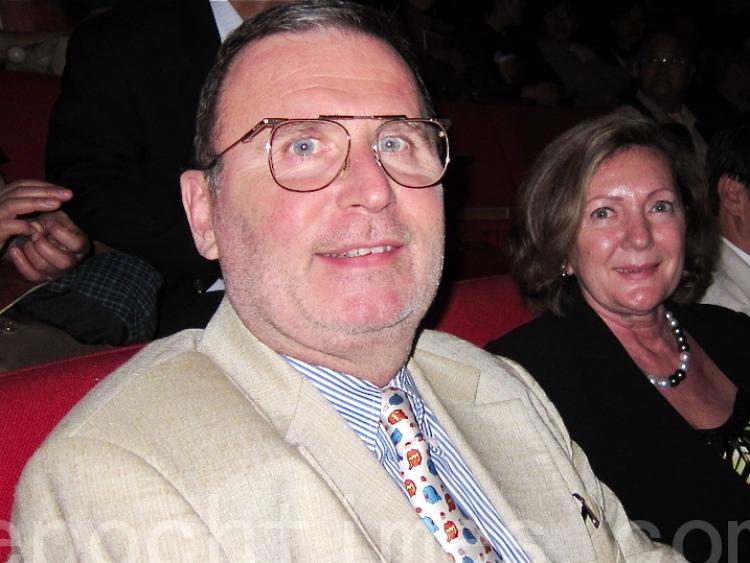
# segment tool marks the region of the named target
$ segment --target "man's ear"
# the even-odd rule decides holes
[[[722,175],[719,180],[717,186],[720,204],[720,208],[730,215],[738,217],[744,216],[747,205],[750,204],[749,198],[748,189],[743,183],[726,175]]]
[[[212,207],[213,203],[211,194],[203,172],[198,170],[189,170],[181,174],[180,180],[183,204],[192,233],[194,242],[199,253],[204,257],[210,260],[218,259],[219,255],[212,219]]]

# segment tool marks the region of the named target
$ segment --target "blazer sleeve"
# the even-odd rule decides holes
[[[17,490],[13,516],[11,561],[59,561],[106,562],[132,561],[141,562],[228,561],[219,542],[213,535],[208,522],[204,522],[175,487],[154,467],[141,457],[114,444],[100,440],[76,437],[48,444],[40,450],[24,473]]]
[[[582,511],[589,511],[598,519],[603,519],[607,522],[614,539],[626,561],[630,563],[674,563],[687,561],[670,546],[653,541],[629,519],[623,506],[613,491],[598,479],[591,468],[584,452],[576,443],[572,441],[572,452],[571,459],[585,485],[586,496],[582,500]],[[597,534],[595,530],[592,534],[592,541],[601,543],[601,529]],[[587,525],[592,526],[591,518],[587,518]]]

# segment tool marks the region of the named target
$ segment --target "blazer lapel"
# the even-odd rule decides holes
[[[581,538],[582,520],[575,510],[560,508],[574,505],[570,492],[575,475],[563,476],[559,466],[550,454],[548,446],[552,437],[542,436],[529,416],[529,406],[517,399],[494,401],[491,396],[478,397],[481,372],[475,368],[460,364],[448,364],[445,358],[418,352],[410,368],[421,395],[436,415],[487,496],[497,510],[507,528],[533,561],[564,560],[578,555],[582,560],[595,557],[590,544],[580,542],[574,547],[575,538]],[[575,548],[578,553],[565,552]]]
[[[300,389],[298,406],[287,433],[288,441],[299,448],[302,454],[312,460],[311,464],[326,478],[341,500],[343,504],[384,560],[430,562],[446,560],[447,555],[428,531],[410,503],[378,461],[346,423],[311,383],[304,381]]]

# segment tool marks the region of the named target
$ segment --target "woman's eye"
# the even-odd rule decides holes
[[[674,211],[675,206],[672,202],[666,201],[658,201],[653,207],[653,211],[660,213],[665,213]]]
[[[397,152],[401,150],[405,147],[405,141],[400,138],[392,136],[384,137],[379,141],[379,150],[382,152]]]
[[[292,143],[291,148],[295,155],[300,156],[309,156],[314,154],[316,147],[317,141],[311,138],[304,138],[296,140]]]
[[[612,211],[610,208],[598,208],[591,213],[591,217],[595,219],[603,219],[607,218],[611,215]]]

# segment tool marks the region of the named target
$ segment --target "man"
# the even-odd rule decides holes
[[[0,175],[0,260],[11,263],[13,268],[0,268],[0,286],[5,290],[0,297],[0,322],[4,328],[0,345],[0,371],[83,353],[106,344],[126,344],[144,341],[153,335],[155,323],[155,300],[160,280],[153,268],[140,259],[115,252],[93,255],[88,236],[59,208],[74,196],[71,190],[40,180],[18,180],[3,186]],[[31,293],[26,292],[36,284],[47,284]]]
[[[671,34],[660,32],[652,35],[644,41],[636,68],[638,88],[631,105],[617,109],[626,113],[646,116],[654,120],[675,135],[678,140],[682,141],[686,149],[692,150],[701,163],[705,162],[707,146],[701,126],[696,116],[686,104],[685,100],[693,71],[692,53],[687,45]]]
[[[448,561],[448,549],[481,551],[474,561],[578,561],[671,560],[672,552],[652,544],[628,522],[616,498],[592,474],[583,454],[569,440],[556,413],[528,375],[518,368],[447,335],[427,333],[414,342],[415,332],[439,285],[443,248],[442,177],[448,158],[445,130],[431,115],[429,98],[393,35],[393,25],[365,7],[327,0],[278,8],[255,17],[226,41],[204,87],[198,116],[195,169],[182,174],[183,199],[196,246],[204,257],[221,260],[228,295],[205,331],[187,331],[153,344],[106,381],[68,417],[31,461],[19,486],[14,518],[14,551],[33,561],[45,548],[52,559],[199,561]],[[443,501],[452,518],[424,520],[409,501],[421,480],[404,482],[401,472],[424,466],[423,478],[437,485],[423,493],[427,505]],[[385,430],[406,420],[412,448],[399,456],[400,432]],[[381,409],[397,407],[381,425]]]
[[[156,267],[165,279],[159,298],[159,335],[167,335],[183,328],[204,327],[222,299],[223,291],[209,291],[221,274],[216,264],[202,258],[194,247],[180,201],[179,175],[190,163],[194,119],[200,87],[214,59],[221,40],[248,17],[278,2],[259,0],[161,0],[157,2],[130,0],[80,24],[71,36],[60,97],[52,113],[47,152],[47,178],[72,190],[76,195],[64,208],[89,237],[117,250],[140,257]]]
[[[703,302],[720,305],[750,315],[750,122],[745,121],[716,134],[712,139],[709,147],[707,161],[707,172],[709,184],[709,196],[714,212],[718,219],[721,236],[721,253],[714,275],[714,280],[703,298]]]

